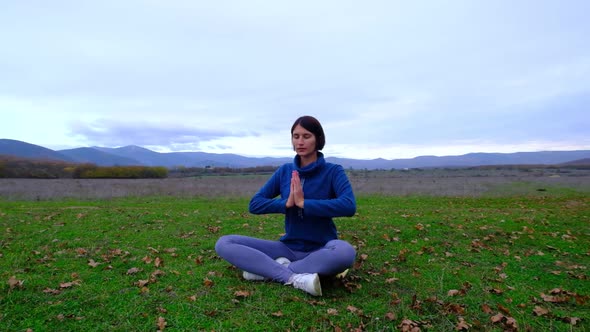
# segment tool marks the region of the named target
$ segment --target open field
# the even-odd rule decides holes
[[[545,194],[563,190],[590,193],[590,170],[541,168],[537,169],[465,169],[393,171],[349,171],[350,180],[357,195],[379,194],[401,196],[414,195],[451,196],[522,195]],[[205,176],[201,177],[156,179],[0,179],[0,198],[9,199],[42,200],[67,198],[86,199],[99,199],[134,196],[219,197],[248,197],[254,194],[268,178],[269,174],[259,175]]]
[[[275,239],[283,232],[281,215],[252,216],[246,211],[249,198],[267,176],[243,176],[153,180],[0,180],[0,291],[0,331],[12,331],[278,331],[426,331],[590,331],[590,199],[587,174],[561,173],[468,174],[416,173],[361,172],[350,174],[359,202],[356,216],[336,220],[342,237],[358,248],[355,266],[343,281],[323,278],[324,297],[315,298],[293,288],[269,282],[245,282],[240,272],[217,257],[212,247],[219,236],[232,233]]]

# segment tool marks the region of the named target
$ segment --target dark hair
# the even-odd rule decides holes
[[[325,143],[325,137],[323,129],[319,121],[315,118],[311,116],[300,116],[294,123],[291,129],[291,135],[297,125],[301,125],[305,129],[311,132],[315,136],[316,140],[316,150],[323,150]]]

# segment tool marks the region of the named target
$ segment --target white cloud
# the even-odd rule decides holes
[[[415,155],[560,148],[589,149],[586,108],[590,99],[590,46],[587,41],[589,1],[558,3],[530,1],[458,2],[435,3],[376,1],[362,3],[335,1],[268,2],[263,0],[210,2],[174,0],[162,2],[145,0],[86,2],[56,1],[29,6],[26,2],[7,2],[0,13],[0,113],[0,135],[54,148],[83,146],[136,144],[163,151],[194,150],[252,155],[291,156],[288,129],[298,116],[308,114],[318,117],[325,127],[327,136],[326,153],[355,158],[392,158]]]

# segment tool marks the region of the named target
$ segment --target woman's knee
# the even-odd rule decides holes
[[[353,265],[356,258],[356,251],[352,245],[345,241],[341,240],[332,240],[329,244],[336,253],[335,257],[338,261],[339,265],[349,267]]]
[[[222,255],[222,254],[229,244],[231,244],[232,240],[232,235],[223,235],[225,236],[221,236],[216,242],[215,246],[215,250],[218,254]]]

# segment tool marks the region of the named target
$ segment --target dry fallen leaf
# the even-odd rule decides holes
[[[74,286],[80,285],[81,281],[79,280],[75,280],[75,281],[60,283],[60,288],[70,288]]]
[[[549,314],[549,310],[541,307],[539,306],[535,306],[535,308],[533,310],[533,314],[536,316],[545,316]]]
[[[465,318],[459,317],[459,321],[455,328],[458,331],[466,331],[470,329],[471,325],[467,323],[464,319]]]
[[[338,315],[338,311],[337,309],[329,308],[328,310],[327,308],[327,313],[330,315],[334,315],[334,316]]]
[[[492,323],[496,323],[501,322],[504,317],[504,315],[500,313],[499,313],[495,315],[490,318],[490,319]]]
[[[164,262],[160,257],[156,257],[155,261],[154,262],[155,267],[160,267],[164,266]]]
[[[158,331],[163,331],[165,328],[167,324],[166,320],[162,317],[160,317],[162,316],[158,317],[157,322]]]
[[[397,317],[396,317],[395,313],[389,312],[387,314],[386,312],[385,319],[389,321],[393,321],[396,320]]]
[[[214,284],[214,282],[208,278],[205,278],[203,282],[203,285],[206,287],[211,288]]]
[[[9,288],[11,289],[18,288],[22,288],[24,283],[24,281],[22,280],[17,280],[15,276],[11,276],[8,281]]]
[[[94,268],[98,266],[101,263],[96,262],[92,259],[89,259],[88,261],[88,265]]]
[[[57,295],[61,293],[61,291],[59,290],[47,288],[46,287],[43,291],[43,293],[55,295]]]
[[[239,297],[244,297],[244,298],[249,296],[252,294],[249,291],[241,290],[234,292],[234,296]]]
[[[483,312],[487,314],[491,314],[493,312],[490,306],[489,305],[484,303],[481,307]]]
[[[347,308],[347,310],[353,313],[357,313],[359,310],[359,309],[351,305],[348,305]]]

